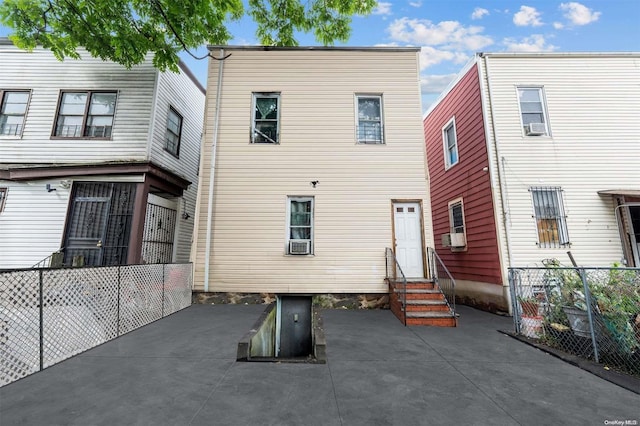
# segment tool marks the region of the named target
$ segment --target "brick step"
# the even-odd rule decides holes
[[[406,300],[444,300],[444,296],[440,290],[430,289],[407,289],[406,294]],[[403,292],[401,290],[397,290],[396,292],[398,299],[402,300],[403,296]]]
[[[408,299],[406,305],[405,310],[408,312],[423,312],[444,311],[449,312],[449,307],[444,300],[412,300]]]
[[[430,325],[437,326],[456,327],[456,318],[451,312],[447,311],[448,312],[407,312],[406,317],[406,321],[407,325]]]

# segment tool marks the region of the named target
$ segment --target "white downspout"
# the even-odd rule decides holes
[[[489,105],[491,110],[490,119],[495,147],[496,155],[498,180],[500,192],[502,214],[502,218],[505,230],[505,234],[508,268],[513,267],[513,262],[511,238],[509,229],[511,224],[507,196],[504,166],[504,159],[501,154],[499,140],[496,129],[494,116],[495,110],[494,110],[489,59],[486,54],[481,54],[484,64],[486,75]],[[506,299],[511,305],[511,297]],[[510,311],[514,308],[510,305]]]
[[[205,257],[204,282],[204,291],[209,292],[210,265],[211,245],[213,198],[216,160],[219,129],[219,125],[222,83],[225,59],[220,59],[219,64],[216,98],[216,112],[214,124],[214,129],[209,184],[208,192],[207,223]],[[224,49],[221,48],[219,57],[224,58]]]

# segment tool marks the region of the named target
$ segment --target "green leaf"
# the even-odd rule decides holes
[[[119,63],[128,68],[143,62],[149,53],[153,54],[153,65],[159,69],[177,71],[180,51],[190,51],[204,44],[225,45],[232,37],[226,24],[247,14],[257,23],[256,37],[264,45],[298,46],[296,35],[301,32],[313,32],[318,42],[327,45],[348,40],[352,14],[369,14],[377,4],[375,0],[256,0],[249,0],[249,9],[245,11],[241,0],[5,0],[0,4],[0,23],[14,30],[9,38],[21,49],[31,50],[39,45],[52,51],[57,59],[78,58],[77,48],[84,47],[92,56]]]

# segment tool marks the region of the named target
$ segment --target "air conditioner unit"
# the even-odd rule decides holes
[[[446,234],[442,234],[441,239],[443,248],[444,247],[451,247],[451,234],[447,233]]]
[[[451,233],[450,236],[451,246],[452,248],[456,248],[465,247],[466,245],[465,237],[464,233]]]
[[[310,254],[310,240],[289,240],[289,254],[294,255],[306,255]]]
[[[544,123],[529,123],[529,124],[525,126],[526,134],[526,135],[530,136],[534,136],[545,135],[546,133],[546,127]]]

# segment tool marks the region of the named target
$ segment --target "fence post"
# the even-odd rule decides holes
[[[514,276],[517,272],[510,268],[508,270],[509,289],[512,307],[513,313],[513,319],[515,332],[518,334],[521,332],[520,327],[519,315],[517,302],[516,291],[515,278]]]
[[[593,317],[592,309],[591,298],[590,292],[585,272],[583,268],[579,268],[578,271],[580,275],[583,285],[585,292],[585,299],[587,307],[587,314],[590,327],[590,332],[593,346],[594,350],[594,358],[596,363],[599,363],[599,356],[598,347],[594,324]]]
[[[44,319],[43,312],[44,299],[43,292],[43,270],[39,270],[39,334],[39,370],[42,371],[44,362],[44,328],[43,323]]]
[[[120,334],[120,328],[121,306],[121,266],[118,266],[117,269],[117,318],[116,316],[117,324],[117,335],[119,338]]]
[[[162,293],[161,312],[161,318],[164,318],[165,296],[165,269],[168,265],[164,264],[162,266]]]

